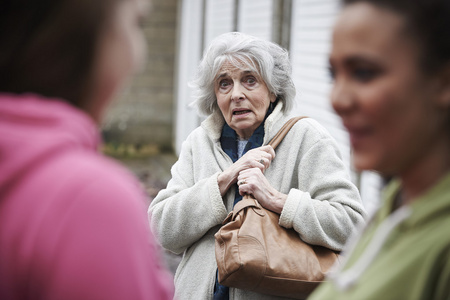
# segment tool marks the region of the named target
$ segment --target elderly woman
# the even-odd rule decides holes
[[[381,208],[364,230],[359,242],[351,248],[347,263],[343,263],[343,270],[316,291],[312,299],[360,300],[397,299],[419,300],[424,299],[450,299],[450,60],[450,2],[446,0],[344,0],[344,8],[335,26],[330,61],[334,82],[332,93],[332,105],[349,131],[354,155],[354,165],[359,169],[371,169],[394,178],[385,191]]]
[[[149,211],[152,227],[163,246],[171,251],[184,254],[175,276],[176,296],[180,299],[213,299],[249,299],[276,299],[276,297],[258,294],[245,290],[224,287],[216,284],[216,263],[214,249],[214,236],[227,214],[245,193],[252,194],[264,207],[280,214],[280,226],[295,229],[304,241],[340,251],[357,224],[363,221],[364,212],[357,189],[351,182],[334,140],[317,122],[309,118],[299,121],[291,130],[277,149],[276,155],[271,146],[264,146],[277,132],[289,118],[288,113],[293,105],[295,90],[290,77],[291,68],[287,52],[273,43],[239,33],[227,33],[215,39],[207,51],[199,67],[198,77],[193,83],[199,93],[196,103],[201,112],[210,116],[199,127],[191,133],[183,144],[179,159],[172,168],[172,177],[166,189],[162,190],[152,202]]]

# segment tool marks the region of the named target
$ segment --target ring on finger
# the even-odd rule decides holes
[[[246,180],[244,179],[242,180],[237,184],[240,185],[246,184]]]
[[[263,164],[264,166],[264,160],[261,158],[259,161],[259,163]]]

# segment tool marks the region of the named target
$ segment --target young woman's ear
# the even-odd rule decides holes
[[[443,108],[450,109],[450,63],[448,63],[441,71],[439,75],[437,103],[439,107]]]

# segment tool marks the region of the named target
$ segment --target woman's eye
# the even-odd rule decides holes
[[[253,77],[247,77],[245,81],[247,84],[255,84],[257,82],[255,78]]]
[[[373,68],[355,68],[352,73],[353,73],[353,77],[357,80],[362,82],[366,82],[371,80],[375,78],[378,75],[379,71]]]
[[[143,29],[145,27],[146,15],[142,14],[140,14],[136,16],[136,26],[141,29]]]
[[[229,82],[226,80],[221,80],[219,83],[219,87],[221,88],[225,88],[229,86]]]
[[[330,80],[333,81],[335,80],[335,77],[336,73],[333,67],[329,66],[331,67],[328,67],[328,72]]]

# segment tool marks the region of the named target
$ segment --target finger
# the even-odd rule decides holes
[[[247,180],[245,179],[239,179],[237,184],[239,185],[237,186],[241,186],[247,184]]]
[[[274,159],[276,154],[275,155],[275,151],[272,146],[268,145],[267,144],[268,148],[268,152],[266,152],[270,154],[270,160],[273,160]]]
[[[254,184],[253,184],[251,179],[250,179],[246,181],[245,184],[238,185],[239,191],[239,192],[241,195],[248,194],[252,194],[253,192],[253,188]]]
[[[255,169],[259,169],[257,168],[250,168],[252,169],[247,169],[240,172],[237,178],[237,183],[239,186],[247,184],[251,181],[252,176],[254,176],[252,171],[250,170]]]
[[[241,172],[253,169],[258,169],[262,171],[264,171],[266,166],[264,164],[267,159],[265,159],[260,153],[258,154],[253,156],[249,162],[248,167],[248,168],[241,170]]]
[[[262,146],[260,149],[269,160],[272,160],[275,156],[275,152],[271,145],[264,145],[266,146]]]
[[[265,166],[265,159],[266,158],[262,157],[261,158],[258,162],[264,166]]]
[[[245,179],[247,182],[248,183],[250,178],[256,175],[255,171],[258,170],[257,172],[262,173],[260,169],[260,167],[253,167],[255,168],[251,168],[240,171],[238,177],[238,181]],[[256,162],[255,163],[256,165]]]
[[[238,182],[239,195],[240,194],[241,196],[245,196],[244,195],[249,193],[249,186],[248,182],[244,180],[244,182],[242,182],[242,180]]]
[[[237,180],[239,182],[247,178],[248,177],[248,173],[247,170],[243,170],[241,171],[240,171],[238,175]]]
[[[264,168],[260,169],[263,171],[269,166],[270,162],[270,160],[266,158],[263,156],[256,162]]]
[[[265,168],[261,170],[263,171],[270,166],[272,160],[272,156],[269,153],[265,152],[261,152],[263,153],[259,159],[257,159],[258,165],[261,165]]]

